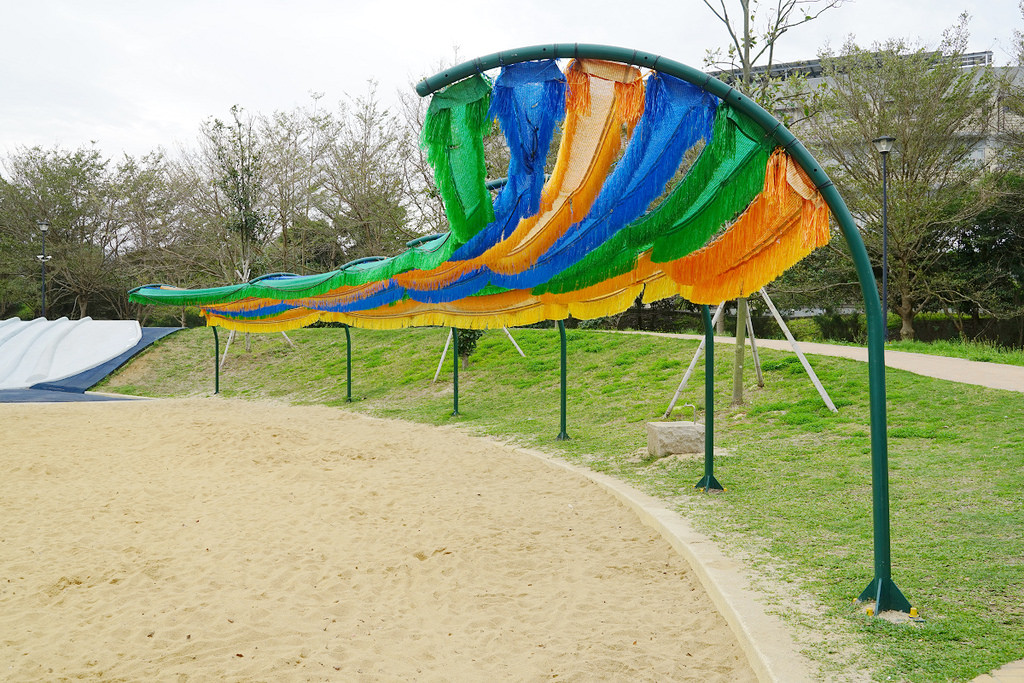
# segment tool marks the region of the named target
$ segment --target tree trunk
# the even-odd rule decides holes
[[[725,314],[726,312],[723,307],[722,315],[718,317],[718,320],[716,324],[715,333],[719,336],[724,336],[726,332],[726,327]],[[719,306],[725,307],[728,302],[722,302]]]
[[[743,372],[746,335],[746,327],[747,301],[745,297],[737,298],[737,316],[734,363],[733,368],[733,379],[732,406],[744,404],[743,393]]]
[[[913,303],[906,295],[901,297],[901,305],[896,308],[896,311],[900,316],[902,323],[900,334],[903,341],[912,341],[916,335],[913,326],[913,322],[915,315]]]
[[[1018,315],[1018,333],[1017,346],[1024,348],[1024,315]],[[1016,310],[1020,310],[1021,298],[1019,292],[1015,291],[1014,294],[1014,307]]]

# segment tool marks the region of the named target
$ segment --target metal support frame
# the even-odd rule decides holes
[[[502,329],[514,347],[521,357],[526,358],[525,354],[511,334],[507,327],[503,327]]]
[[[454,417],[460,415],[459,410],[459,378],[458,374],[459,354],[459,341],[458,328],[452,327],[451,329],[454,342],[453,357],[453,385],[454,389],[453,400],[453,411],[450,415]]]
[[[737,314],[735,339],[731,402],[733,406],[742,405],[744,401],[743,396],[743,381],[744,357],[747,333],[747,320],[749,309],[746,297],[741,297],[737,300]]]
[[[695,353],[670,403],[663,416],[664,419],[668,419],[673,411],[683,390],[687,384],[705,347],[707,340],[706,336],[701,340]],[[711,323],[714,328],[724,313],[725,307],[724,303],[718,306]]]
[[[746,308],[746,323],[747,335],[749,339],[754,363],[756,380],[759,388],[764,388],[764,379],[755,337],[749,305]]]
[[[415,89],[420,96],[426,96],[445,86],[475,74],[505,65],[533,60],[567,58],[590,58],[621,62],[655,70],[674,76],[702,88],[752,118],[778,146],[782,147],[807,174],[827,205],[840,228],[851,252],[864,300],[868,332],[868,362],[871,438],[874,557],[874,578],[861,597],[877,599],[876,614],[889,609],[909,611],[909,604],[891,580],[891,565],[887,427],[884,352],[885,330],[878,289],[864,243],[853,218],[834,185],[821,166],[799,140],[779,121],[746,95],[716,78],[681,63],[650,53],[604,45],[571,43],[532,46],[494,53],[449,68],[418,83]]]
[[[884,334],[886,339],[888,339],[888,308],[889,304],[888,299],[888,232],[887,209],[887,159],[889,152],[882,153],[883,181],[882,224],[883,229],[882,280],[881,306],[884,323]]]
[[[219,364],[220,357],[218,327],[212,326],[215,342],[215,355],[214,359],[215,375],[215,394],[219,394],[219,384],[220,362]]]
[[[724,492],[724,488],[714,476],[714,326],[708,305],[701,306],[705,330],[705,345],[706,349],[705,360],[705,471],[703,477],[694,487],[706,491],[716,490]]]
[[[558,326],[560,338],[560,431],[556,439],[560,441],[571,439],[567,433],[567,342],[564,321],[558,320]]]
[[[831,399],[797,342],[764,288],[761,288],[760,293],[770,311],[786,337],[816,389],[829,410],[834,413],[839,412]]]
[[[346,402],[352,403],[352,374],[351,351],[351,343],[350,326],[346,324],[345,326],[346,342],[346,381],[347,395]]]
[[[437,367],[435,374],[431,383],[435,383],[438,379],[452,339],[452,329],[449,328],[444,348]]]
[[[42,244],[42,254],[36,257],[41,266],[41,317],[47,319],[46,302],[46,264],[52,257],[46,255],[46,244],[45,237],[50,225],[48,221],[37,221],[42,236],[41,240]]]

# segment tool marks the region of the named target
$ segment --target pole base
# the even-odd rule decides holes
[[[694,488],[706,491],[714,490],[717,491],[724,491],[724,488],[713,475],[705,475],[695,486]]]
[[[569,435],[565,431],[561,431],[556,438],[557,441],[565,441],[570,439]]]
[[[885,611],[897,611],[909,613],[911,609],[911,605],[891,579],[884,579],[875,577],[858,598],[859,602],[875,602],[875,615]]]

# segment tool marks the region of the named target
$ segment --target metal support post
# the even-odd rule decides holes
[[[714,430],[713,426],[714,408],[714,329],[708,305],[702,305],[702,313],[705,329],[706,358],[705,363],[705,475],[694,487],[706,491],[715,490],[724,491],[724,487],[720,484],[714,476],[713,468],[714,450]]]
[[[675,407],[677,402],[691,375],[704,349],[706,342],[706,337],[700,341],[700,343],[670,403],[663,416],[665,419],[669,418]],[[712,326],[715,326],[721,318],[725,309],[725,304],[724,303],[718,306],[712,320]]]
[[[560,392],[560,431],[556,439],[561,441],[570,439],[566,429],[567,418],[567,342],[564,321],[558,320],[558,327],[560,335],[561,359]]]
[[[452,416],[459,416],[459,391],[458,376],[459,354],[459,339],[458,328],[452,326],[452,337],[454,342],[453,355],[453,381],[454,391]]]
[[[219,394],[219,373],[220,367],[219,358],[220,354],[219,349],[219,337],[217,327],[213,326],[213,330],[215,341],[215,356],[214,360],[215,370],[215,394]]]
[[[345,324],[346,344],[346,377],[347,395],[346,402],[352,403],[352,375],[351,352],[351,345],[350,326]]]

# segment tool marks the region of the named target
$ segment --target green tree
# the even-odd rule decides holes
[[[124,244],[125,236],[113,207],[114,195],[107,161],[95,148],[82,148],[72,151],[35,147],[20,150],[6,159],[7,177],[4,181],[2,207],[5,238],[21,258],[37,244],[40,238],[35,228],[37,220],[44,219],[51,223],[46,236],[47,254],[53,257],[47,267],[47,312],[50,317],[63,315],[84,317],[92,313],[92,304],[116,285],[113,277],[115,260]]]
[[[1012,172],[1001,175],[993,181],[994,201],[961,231],[947,262],[947,277],[957,285],[955,292],[965,292],[969,295],[959,295],[950,302],[949,308],[958,322],[966,313],[977,320],[983,311],[997,319],[1017,320],[1015,345],[1024,347],[1024,177]],[[959,322],[958,326],[963,334],[963,325]]]
[[[881,263],[882,162],[871,141],[884,134],[897,138],[888,160],[889,307],[901,316],[903,339],[914,338],[913,318],[926,307],[971,297],[948,273],[946,261],[960,239],[960,231],[985,208],[989,195],[975,183],[983,170],[974,153],[986,135],[995,84],[989,68],[962,68],[960,59],[968,38],[965,15],[945,36],[937,52],[908,45],[904,40],[891,40],[867,50],[849,41],[839,55],[824,54],[825,84],[814,96],[822,114],[808,123],[812,146],[860,224],[864,240],[876,263]]]

